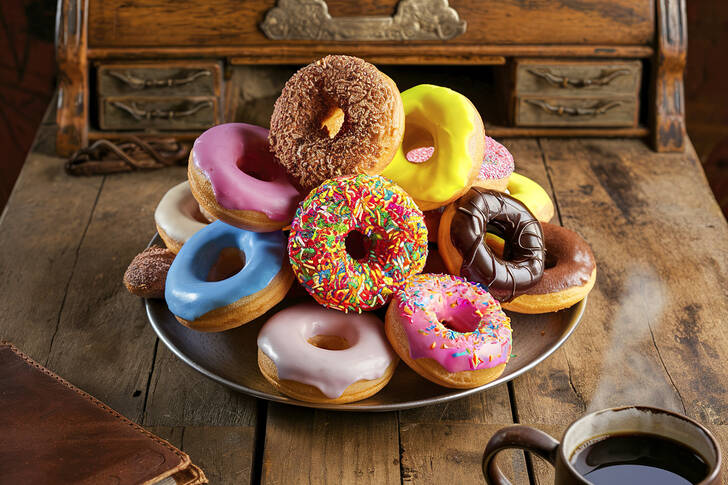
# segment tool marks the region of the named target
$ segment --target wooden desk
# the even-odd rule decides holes
[[[514,422],[535,425],[559,436],[567,424],[589,410],[630,403],[652,404],[685,413],[710,427],[728,453],[728,298],[728,227],[711,193],[691,144],[684,154],[656,154],[638,139],[521,139],[504,141],[516,158],[518,170],[542,184],[552,195],[559,209],[555,221],[578,231],[591,243],[599,265],[598,278],[581,325],[564,347],[529,373],[511,383],[453,403],[397,413],[353,414],[317,411],[264,402],[228,390],[188,368],[159,342],[147,322],[142,302],[126,292],[121,281],[126,266],[154,234],[153,211],[164,191],[185,178],[184,168],[90,178],[71,178],[63,172],[63,160],[54,156],[55,125],[43,124],[0,223],[0,334],[65,378],[186,451],[215,484],[266,483],[374,483],[482,483],[480,463],[485,444],[496,429]],[[550,466],[515,451],[503,460],[518,483],[550,483]]]

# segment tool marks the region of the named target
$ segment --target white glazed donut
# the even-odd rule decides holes
[[[200,212],[200,207],[191,192],[189,182],[185,181],[171,188],[163,197],[156,208],[154,216],[157,231],[169,250],[177,254],[184,243],[194,234],[201,229],[207,226],[206,219]]]
[[[386,339],[383,322],[371,314],[344,313],[311,304],[300,304],[281,311],[268,320],[261,330],[258,339],[258,363],[263,376],[282,393],[300,400],[321,403],[343,403],[361,400],[378,392],[390,379],[399,360]]]

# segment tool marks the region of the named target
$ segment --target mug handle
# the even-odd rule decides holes
[[[522,425],[514,425],[499,430],[492,436],[487,445],[483,456],[482,469],[488,485],[511,485],[510,481],[505,477],[495,462],[496,455],[503,450],[516,448],[531,451],[555,466],[559,442],[546,433],[537,429]]]

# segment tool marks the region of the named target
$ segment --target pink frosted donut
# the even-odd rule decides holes
[[[385,385],[392,376],[398,360],[387,341],[381,320],[372,314],[345,314],[313,304],[300,304],[281,311],[265,323],[258,337],[258,361],[261,372],[268,381],[282,393],[309,402],[343,403],[363,399],[375,393]]]
[[[409,279],[405,287],[396,294],[386,314],[385,330],[392,347],[411,368],[424,377],[440,385],[453,388],[469,388],[481,386],[497,378],[503,371],[510,357],[512,341],[510,320],[501,309],[500,305],[489,293],[478,286],[456,276],[448,275],[420,274]]]
[[[514,158],[507,148],[490,137],[485,136],[485,150],[484,159],[477,177],[473,185],[481,187],[504,192],[508,184],[508,180],[511,174],[514,170]]]
[[[200,207],[216,218],[235,226],[255,232],[267,232],[281,229],[290,223],[302,195],[289,179],[284,168],[278,164],[269,150],[267,128],[241,123],[229,123],[212,127],[197,138],[191,151],[188,172],[191,190]]]

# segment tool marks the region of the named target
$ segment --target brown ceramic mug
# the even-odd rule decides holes
[[[582,417],[567,428],[560,443],[545,432],[526,426],[516,425],[504,428],[496,432],[487,444],[482,465],[486,481],[490,485],[506,485],[510,484],[495,462],[495,457],[500,450],[517,448],[527,450],[536,454],[550,463],[555,467],[555,485],[587,484],[591,483],[580,474],[572,464],[572,456],[577,449],[597,438],[602,437],[637,433],[667,438],[699,453],[707,465],[708,471],[707,476],[698,484],[703,485],[720,485],[721,453],[714,436],[704,427],[690,418],[662,409],[638,406],[604,409]]]

